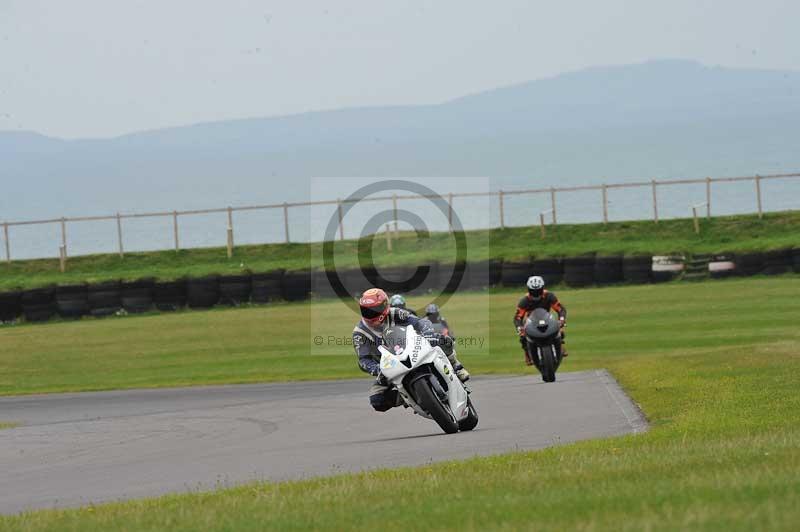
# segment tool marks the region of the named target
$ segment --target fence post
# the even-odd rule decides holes
[[[602,186],[602,190],[603,212],[603,223],[606,224],[608,223],[608,210],[607,189],[607,185],[604,183]]]
[[[173,227],[175,251],[178,252],[180,248],[179,247],[179,243],[178,220],[178,215],[177,211],[173,211]]]
[[[706,176],[706,204],[707,218],[711,218],[711,178]]]
[[[63,245],[59,247],[59,268],[61,273],[64,273],[66,270],[66,247]]]
[[[556,209],[556,192],[554,187],[551,187],[550,190],[551,201],[552,217],[552,222],[555,226],[557,224]]]
[[[10,249],[9,234],[8,227],[9,227],[7,222],[4,222],[3,226],[4,230],[5,249],[6,255],[6,260],[9,264],[11,262]]]
[[[697,207],[692,205],[693,220],[695,233],[698,234],[700,233],[699,220],[698,222],[697,211]]]
[[[288,215],[288,205],[285,201],[283,204],[284,223],[285,227],[285,242],[288,243],[290,242],[289,226]]]
[[[449,230],[451,234],[453,231],[453,194],[449,192],[448,197],[448,218]]]
[[[760,183],[761,177],[757,174],[755,177],[755,181],[757,198],[757,202],[758,214],[759,218],[763,217],[762,207],[761,188]]]
[[[228,222],[227,233],[227,256],[229,259],[232,257],[234,244],[233,220],[232,217],[232,207],[229,206],[227,209]]]
[[[341,199],[337,198],[337,208],[339,228],[340,240],[344,241],[343,221],[343,217],[342,204]]]
[[[122,231],[121,220],[121,216],[119,212],[117,212],[116,215],[117,233],[118,237],[118,241],[119,255],[121,259],[124,255],[123,244]]]
[[[500,228],[503,229],[505,228],[504,219],[504,193],[502,189],[499,192],[499,204],[500,224]]]
[[[657,194],[657,183],[654,178],[652,181],[652,195],[653,203],[654,223],[658,223],[659,219],[658,215]]]
[[[544,217],[544,213],[540,213],[539,215],[540,221],[540,226],[541,238],[545,240],[546,234]]]
[[[394,192],[392,197],[393,207],[393,213],[394,225],[395,237],[399,237],[398,219],[398,215],[397,196]]]
[[[62,217],[60,222],[61,226],[61,231],[62,247],[63,245],[65,256],[67,252],[66,235],[66,218]]]
[[[387,250],[390,254],[392,251],[392,233],[390,229],[390,225],[387,223],[385,227],[386,231]]]

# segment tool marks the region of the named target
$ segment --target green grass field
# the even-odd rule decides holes
[[[643,409],[652,425],[648,433],[460,462],[295,482],[254,484],[212,493],[179,495],[72,510],[36,512],[0,519],[0,529],[17,530],[300,530],[322,528],[339,530],[410,529],[519,530],[796,530],[800,524],[800,331],[800,277],[790,277],[579,290],[558,292],[570,311],[569,342],[571,353],[563,370],[607,367]],[[355,357],[347,348],[315,345],[302,334],[289,334],[289,327],[305,324],[309,334],[348,334],[353,321],[343,313],[328,314],[327,326],[319,318],[334,302],[1,328],[0,342],[9,347],[0,354],[2,393],[311,378],[330,372],[335,376],[356,376]],[[510,322],[517,293],[458,294],[445,308],[458,334],[488,338],[490,348],[464,347],[461,357],[474,373],[525,372]]]
[[[538,257],[574,256],[589,252],[604,254],[650,254],[755,251],[800,246],[800,211],[765,214],[763,220],[754,215],[721,217],[701,221],[701,235],[695,235],[691,219],[663,220],[658,224],[646,221],[597,224],[562,225],[547,228],[547,238],[541,239],[538,227],[512,228],[467,232],[468,260],[475,261],[493,258],[514,259],[534,254]],[[235,274],[243,271],[264,272],[280,268],[292,270],[318,268],[323,265],[321,244],[272,244],[236,247],[233,258],[228,259],[224,248],[215,248],[126,254],[123,259],[113,254],[69,258],[67,272],[60,274],[58,260],[48,259],[0,263],[0,290],[118,279],[131,280],[146,277],[165,279],[212,274]],[[344,267],[354,266],[374,250],[375,263],[379,265],[405,265],[436,261],[454,263],[455,249],[452,238],[447,233],[434,233],[423,239],[409,233],[394,242],[392,254],[385,253],[386,245],[381,237],[362,247],[354,240],[335,243],[337,266]]]

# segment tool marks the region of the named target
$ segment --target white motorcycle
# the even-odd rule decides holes
[[[383,334],[384,344],[378,347],[381,353],[380,367],[382,373],[390,383],[394,385],[407,405],[414,409],[417,414],[433,420],[447,433],[473,430],[478,422],[478,414],[469,396],[469,391],[456,376],[452,366],[442,349],[438,346],[433,347],[427,339],[416,332],[412,326],[401,326],[397,325],[388,328]]]

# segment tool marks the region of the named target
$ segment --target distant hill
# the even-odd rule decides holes
[[[790,72],[709,67],[691,61],[665,60],[634,65],[594,68],[471,95],[437,105],[343,109],[286,116],[216,122],[130,134],[114,138],[65,141],[27,132],[0,132],[0,179],[6,192],[0,198],[0,218],[21,218],[71,211],[109,212],[119,209],[172,208],[301,198],[308,194],[302,180],[311,176],[502,176],[501,186],[584,182],[588,180],[742,174],[800,169],[800,72]]]

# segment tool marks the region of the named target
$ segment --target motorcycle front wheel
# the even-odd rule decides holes
[[[414,382],[412,386],[414,398],[423,409],[428,412],[444,432],[450,434],[455,433],[459,430],[459,426],[450,411],[449,407],[445,406],[434,390],[429,379],[433,376],[428,378],[421,378]]]
[[[556,378],[556,355],[554,347],[550,345],[539,346],[540,360],[540,371],[544,382],[555,382]]]

